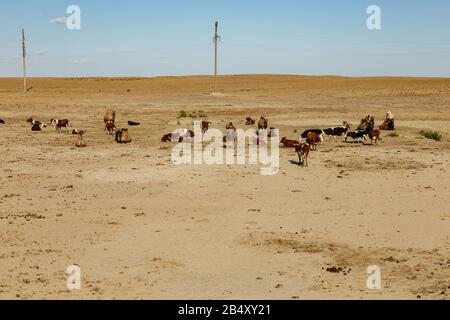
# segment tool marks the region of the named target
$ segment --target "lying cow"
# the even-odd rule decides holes
[[[308,157],[311,149],[310,145],[306,144],[300,144],[295,147],[295,149],[299,158],[299,165],[302,166],[306,165],[307,168],[308,166]]]
[[[258,129],[261,130],[267,130],[268,128],[268,119],[265,119],[267,118],[261,116],[261,117],[258,123]]]
[[[247,126],[251,125],[255,125],[256,121],[257,120],[250,118],[252,117],[247,117],[246,120],[246,124]]]
[[[2,119],[0,119],[0,124],[5,124],[5,121]]]
[[[37,132],[42,131],[42,130],[45,126],[45,125],[38,121],[33,121],[31,128],[31,131]]]
[[[362,139],[366,140],[366,138],[367,132],[364,130],[355,130],[357,131],[348,132],[346,136],[345,141],[346,143],[348,140],[348,138],[352,138],[354,140],[358,140]]]
[[[361,122],[357,129],[359,131],[369,131],[374,129],[375,127],[375,117],[370,115],[369,114],[366,118],[362,119],[361,118]]]
[[[393,131],[395,130],[395,122],[393,113],[390,110],[386,115],[386,117],[384,121],[380,127],[380,130]]]
[[[178,141],[179,143],[183,142],[185,138],[194,138],[195,135],[193,131],[185,129],[183,133],[170,133],[165,135],[161,138],[161,142],[174,142]]]
[[[295,148],[300,145],[300,142],[298,141],[293,140],[289,140],[284,137],[284,138],[281,139],[280,143],[286,148]]]
[[[115,139],[117,143],[126,144],[131,142],[132,140],[130,135],[128,131],[128,129],[124,128],[120,129],[116,129],[116,137]]]
[[[55,130],[61,132],[63,127],[64,129],[65,127],[67,133],[69,129],[69,120],[65,119],[60,120],[56,119],[51,119],[51,123]]]
[[[78,133],[78,137],[76,142],[75,145],[78,148],[85,148],[87,146],[86,141],[85,142],[83,135],[84,137],[84,131],[79,131]]]
[[[318,135],[322,135],[324,134],[323,130],[319,129],[310,129],[305,131],[304,131],[301,136],[301,138],[306,139],[308,134],[310,133],[314,133]]]
[[[310,145],[311,149],[311,150],[316,151],[317,149],[317,145],[322,142],[323,142],[323,138],[322,134],[317,134],[313,132],[309,132],[307,136],[305,142]]]

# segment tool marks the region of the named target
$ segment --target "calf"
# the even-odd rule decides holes
[[[324,134],[323,130],[319,129],[310,129],[305,131],[304,131],[301,136],[301,138],[306,139],[308,134],[310,133],[314,133],[318,135],[322,135]]]
[[[299,158],[299,165],[302,166],[306,165],[307,168],[308,166],[308,158],[310,151],[310,145],[306,144],[300,144],[295,147],[295,149]]]
[[[356,131],[348,132],[345,139],[345,142],[347,142],[348,138],[352,138],[354,140],[363,139],[363,137],[366,141],[366,137],[367,133],[365,130],[358,130]]]
[[[306,139],[306,143],[310,145],[311,146],[311,150],[316,151],[317,149],[317,145],[322,142],[323,142],[323,138],[322,134],[318,134],[311,132],[307,135]]]
[[[374,141],[376,146],[379,140],[380,141],[382,140],[380,136],[380,131],[378,130],[372,130],[367,133],[367,134],[371,142],[371,144],[374,144]]]
[[[64,129],[65,127],[67,133],[69,129],[69,120],[65,119],[60,120],[56,119],[51,119],[51,123],[55,129],[57,131],[61,132],[63,127]]]
[[[289,140],[284,137],[284,138],[281,139],[280,143],[284,145],[285,148],[295,148],[300,145],[300,142],[293,140]]]

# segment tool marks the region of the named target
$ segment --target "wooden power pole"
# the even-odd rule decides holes
[[[22,50],[23,74],[23,89],[25,93],[27,90],[27,83],[26,64],[26,54],[25,37],[25,33],[23,28],[22,31]]]
[[[214,72],[214,93],[217,93],[218,81],[217,76],[218,78],[218,45],[220,41],[220,37],[218,33],[219,22],[216,21],[215,24],[215,33],[214,37],[215,53]]]

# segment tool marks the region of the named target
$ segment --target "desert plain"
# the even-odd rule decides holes
[[[0,299],[365,299],[450,299],[450,79],[426,78],[363,78],[249,75],[219,77],[220,95],[212,96],[212,77],[106,78],[30,78],[28,93],[21,92],[22,79],[0,79],[0,128]],[[294,150],[280,149],[280,170],[276,176],[262,176],[256,165],[176,165],[171,162],[171,151],[176,143],[160,143],[161,136],[179,128],[192,127],[193,117],[178,118],[182,109],[188,114],[201,113],[215,127],[223,130],[230,120],[236,127],[245,129],[245,118],[267,116],[270,125],[279,129],[282,137],[297,139],[304,129],[338,126],[345,120],[356,126],[363,117],[374,114],[379,126],[389,110],[395,115],[397,136],[384,131],[378,147],[368,143],[344,143],[343,138],[327,139],[309,157],[309,167],[298,167]],[[75,135],[55,132],[50,126],[39,132],[31,132],[28,117],[44,122],[54,118],[69,118],[72,127],[86,131],[87,149],[74,148]],[[109,109],[117,111],[117,125],[127,127],[127,120],[139,121],[142,125],[129,128],[133,141],[127,145],[118,144],[104,132],[103,114]],[[81,269],[81,290],[68,290],[66,268],[77,264]],[[367,267],[376,265],[381,269],[381,290],[367,289]],[[442,132],[442,141],[428,140],[418,133],[428,129]]]

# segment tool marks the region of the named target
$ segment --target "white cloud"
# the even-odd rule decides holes
[[[52,24],[66,24],[68,19],[68,17],[61,17],[59,18],[55,18],[50,20],[49,23]]]

